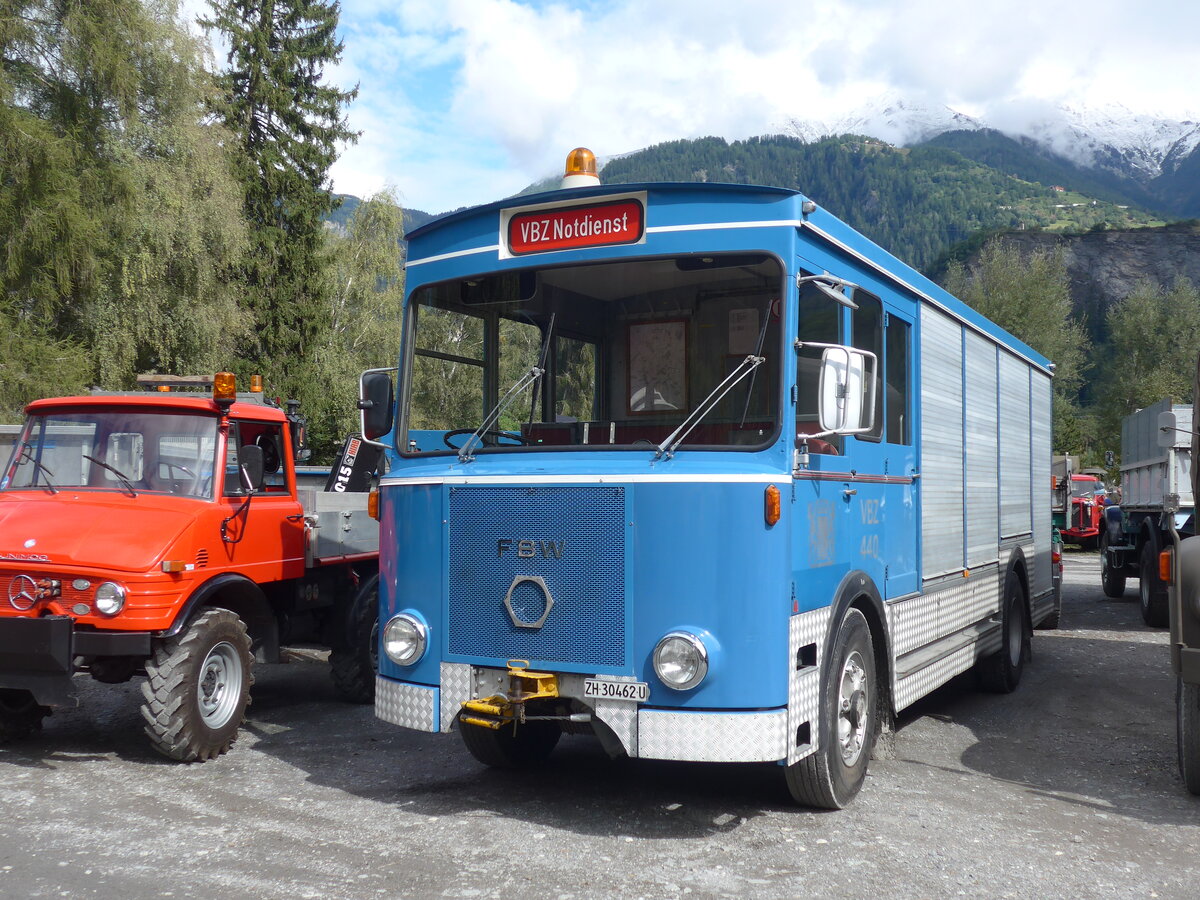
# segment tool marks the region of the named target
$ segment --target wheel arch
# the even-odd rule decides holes
[[[1028,571],[1028,566],[1023,549],[1017,546],[1011,552],[1005,570],[1005,579],[1001,586],[1001,601],[1003,605],[1003,591],[1009,575],[1016,575],[1021,585],[1025,612],[1026,623],[1030,630],[1032,621],[1032,601]]]
[[[252,651],[259,662],[277,662],[280,654],[279,624],[273,608],[260,586],[245,576],[235,573],[222,573],[203,583],[192,592],[170,629],[159,636],[170,637],[180,634],[205,610],[211,608],[225,609],[237,615],[245,624],[252,643]]]
[[[892,661],[885,603],[875,581],[866,573],[860,570],[853,570],[844,576],[837,589],[831,608],[824,646],[827,650],[833,646],[840,624],[848,609],[857,609],[865,618],[871,635],[876,668],[880,722],[892,723],[894,716]],[[824,662],[822,674],[822,689],[826,689],[830,671],[827,653],[823,653]]]

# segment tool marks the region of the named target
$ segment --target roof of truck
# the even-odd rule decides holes
[[[155,409],[159,410],[215,414],[219,411],[214,400],[207,394],[155,393],[146,394],[88,395],[47,398],[34,401],[26,407],[27,414],[34,414],[71,407],[131,407],[149,411]],[[280,421],[286,421],[284,410],[264,404],[241,402],[234,402],[230,409],[230,415],[235,418]]]

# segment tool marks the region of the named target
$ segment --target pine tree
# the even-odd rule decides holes
[[[302,376],[295,366],[330,323],[323,218],[340,205],[329,189],[328,170],[337,157],[339,144],[357,139],[343,115],[344,107],[357,95],[357,88],[346,92],[322,83],[324,66],[337,62],[344,46],[335,34],[340,12],[337,0],[208,0],[213,15],[201,22],[206,28],[219,30],[228,43],[228,69],[217,77],[221,95],[215,112],[234,136],[240,155],[237,170],[245,191],[245,212],[253,227],[250,261],[245,270],[246,303],[258,326],[248,354],[262,363],[274,384],[290,391]]]

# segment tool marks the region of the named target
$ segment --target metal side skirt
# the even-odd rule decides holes
[[[644,709],[638,710],[638,757],[683,761],[718,762],[770,762],[785,759],[788,755],[788,723],[787,708],[777,710],[750,712],[690,712]]]
[[[380,719],[399,726],[426,732],[437,732],[439,728],[439,688],[398,682],[381,676],[376,676],[375,714]]]

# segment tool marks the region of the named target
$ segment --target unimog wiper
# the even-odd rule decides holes
[[[45,485],[52,494],[56,494],[58,491],[51,481],[52,471],[34,455],[28,442],[23,442],[19,457],[19,464],[26,462],[32,463],[38,471],[44,475]]]
[[[132,483],[125,474],[113,466],[102,460],[88,454],[82,454],[83,458],[95,463],[112,472],[120,481],[133,497],[137,496],[136,491]]]

